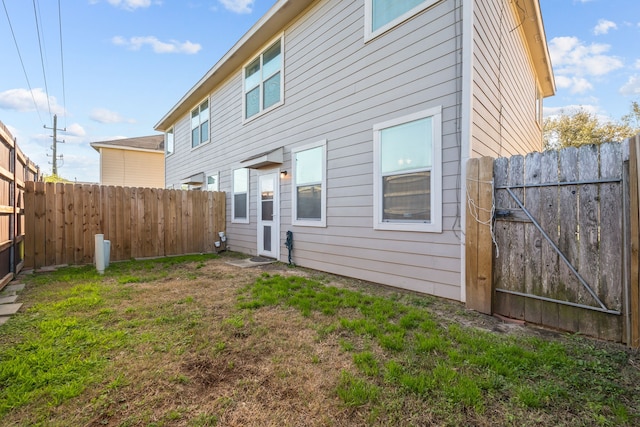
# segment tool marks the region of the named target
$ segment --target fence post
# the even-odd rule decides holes
[[[493,210],[493,157],[484,157],[479,159],[470,159],[467,164],[466,188],[467,187],[465,238],[466,304],[468,308],[487,314],[492,314],[493,266],[493,252],[492,229],[491,225]]]
[[[640,250],[640,221],[639,212],[640,208],[639,197],[640,177],[639,173],[640,169],[640,135],[629,139],[629,166],[630,206],[630,278],[629,282],[630,288],[630,303],[631,319],[630,332],[631,342],[627,345],[637,349],[640,345],[640,282],[639,278],[640,270],[639,260]]]

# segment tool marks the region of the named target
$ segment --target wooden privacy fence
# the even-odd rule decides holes
[[[640,136],[621,144],[592,145],[496,159],[486,158],[470,160],[467,166],[466,275],[468,306],[484,313],[501,315],[551,327],[624,343],[637,348],[640,344],[640,323],[638,255],[639,236],[638,173]]]
[[[37,181],[40,177],[39,168],[23,154],[12,135],[2,122],[0,122],[0,290],[23,268],[24,250],[24,214],[23,195],[26,181]]]
[[[88,264],[94,262],[95,234],[104,234],[104,238],[111,241],[110,259],[114,261],[145,257],[153,257],[193,253],[216,252],[215,242],[219,240],[218,233],[225,231],[225,192],[190,191],[56,183],[27,182],[25,195],[26,225],[25,266],[33,268],[65,264]]]

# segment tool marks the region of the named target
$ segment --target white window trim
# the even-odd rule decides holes
[[[325,139],[313,143],[291,149],[291,159],[292,179],[291,183],[292,195],[292,225],[298,226],[317,227],[326,227],[327,181],[326,177],[327,173],[327,140]],[[321,184],[322,188],[321,201],[321,218],[319,221],[309,220],[297,220],[297,189],[295,159],[296,153],[319,147],[323,147],[322,168],[322,177]]]
[[[242,66],[241,72],[242,112],[241,110],[243,124],[250,122],[263,115],[284,104],[285,66],[285,48],[284,31],[277,36],[273,38],[267,43],[263,45],[256,55],[255,55]],[[249,118],[245,117],[246,111],[246,94],[244,84],[245,86],[245,75],[244,75],[246,67],[265,52],[270,47],[279,39],[280,40],[281,56],[281,67],[280,71],[281,75],[280,90],[280,101],[266,109],[262,109],[263,101],[263,91],[261,91],[260,106],[260,111]]]
[[[235,218],[235,189],[234,185],[235,175],[235,171],[239,169],[243,169],[242,165],[232,168],[231,173],[231,223],[246,224],[250,224],[250,188],[251,184],[250,180],[251,176],[250,173],[250,169],[246,168],[247,178],[247,185],[246,210],[247,214],[246,218]]]
[[[216,191],[220,191],[220,185],[219,171],[215,171],[215,172],[208,174],[206,174],[206,179],[205,177],[206,182],[204,185],[207,191],[211,191],[208,188],[209,183],[208,182],[208,178],[211,177],[215,177],[218,190],[214,190]]]
[[[365,4],[365,10],[364,41],[367,42],[374,39],[421,12],[426,9],[441,1],[442,0],[426,0],[422,3],[381,27],[374,31],[372,31],[372,27],[373,19],[372,20],[373,9],[372,0],[364,0]]]
[[[189,139],[191,151],[195,150],[207,144],[211,141],[211,100],[208,96],[197,103],[197,107],[191,109],[188,114],[189,120],[189,124],[190,132]],[[194,147],[192,138],[193,136],[193,128],[191,124],[192,115],[193,111],[197,108],[199,110],[202,103],[206,102],[204,101],[208,101],[208,108],[209,112],[207,120],[208,120],[208,131],[207,140],[198,144],[198,145]],[[201,126],[202,122],[198,125]]]
[[[435,107],[374,125],[373,129],[374,149],[374,179],[373,183],[374,199],[374,229],[379,230],[408,231],[442,233],[442,106]],[[380,134],[381,130],[428,117],[432,117],[432,158],[431,181],[431,223],[416,223],[386,222],[382,220],[382,180],[380,156]]]
[[[174,154],[175,152],[175,126],[173,126],[166,132],[165,133],[165,142],[164,140],[165,146],[165,156],[168,157]],[[170,132],[173,136],[173,149],[170,153],[168,150],[168,145],[167,136]]]
[[[543,129],[543,99],[542,92],[536,82],[535,91],[535,97],[536,95],[535,104],[535,110],[536,122],[539,128]]]

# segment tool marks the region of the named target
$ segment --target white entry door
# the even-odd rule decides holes
[[[264,174],[259,176],[259,186],[257,206],[258,206],[257,239],[258,243],[257,254],[278,259],[279,257],[279,174],[277,170],[276,172]]]

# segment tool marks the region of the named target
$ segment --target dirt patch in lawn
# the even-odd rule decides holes
[[[503,335],[551,337],[557,339],[556,333],[504,322],[466,310],[462,304],[300,268],[290,268],[281,262],[244,269],[227,264],[232,254],[226,254],[219,258],[180,265],[173,269],[150,268],[125,280],[116,277],[103,279],[105,306],[98,315],[108,316],[105,327],[117,327],[125,335],[122,346],[110,352],[104,372],[96,383],[80,395],[56,405],[29,404],[13,411],[0,421],[1,425],[106,426],[292,426],[429,425],[456,424],[491,425],[512,420],[514,425],[542,425],[573,420],[555,417],[550,422],[544,410],[513,405],[505,415],[501,405],[473,409],[473,405],[448,407],[442,412],[429,407],[429,397],[404,392],[402,388],[386,394],[382,403],[349,405],[337,392],[341,385],[352,380],[344,372],[359,372],[355,364],[356,355],[369,354],[383,362],[389,353],[374,341],[340,328],[336,316],[328,316],[315,311],[305,316],[298,308],[281,305],[263,306],[248,310],[238,308],[239,297],[258,278],[275,275],[308,277],[328,285],[425,307],[438,319],[439,326],[462,325]],[[35,305],[43,288],[27,287],[23,297],[26,312]],[[380,388],[389,380],[377,378],[366,380]],[[64,289],[65,283],[50,284]]]

